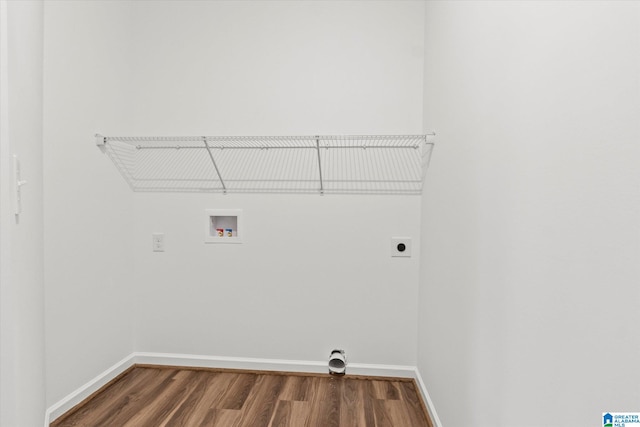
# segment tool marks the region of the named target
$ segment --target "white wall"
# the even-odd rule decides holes
[[[420,70],[423,65],[423,4],[411,1],[384,1],[370,3],[355,1],[301,2],[259,1],[150,1],[133,3],[133,63],[136,122],[140,132],[155,130],[163,135],[186,131],[195,135],[214,133],[222,135],[271,134],[420,132],[422,120],[422,82]]]
[[[138,299],[137,350],[146,351],[282,359],[325,360],[333,346],[343,346],[352,362],[416,365],[418,259],[390,259],[390,238],[395,235],[414,236],[418,254],[420,198],[277,195],[136,194],[134,244]],[[420,133],[422,128],[423,4],[419,2],[140,2],[134,6],[134,85],[133,100],[136,135],[259,135],[370,134]],[[204,210],[208,208],[243,208],[246,231],[243,245],[204,245]],[[166,233],[166,253],[151,253],[151,232]]]
[[[1,231],[0,272],[0,426],[33,426],[42,424],[45,409],[44,374],[44,309],[42,233],[43,226],[42,185],[42,32],[43,6],[41,1],[26,2],[1,2],[0,7],[0,74],[2,81],[0,92],[2,103],[0,107],[0,171],[0,227]],[[27,181],[22,192],[22,213],[17,221],[13,213],[11,159],[14,154],[21,160],[21,179]]]
[[[132,284],[133,268],[130,242],[133,228],[131,194],[113,168],[105,167],[108,160],[95,145],[93,135],[97,132],[109,133],[130,132],[127,106],[130,102],[129,59],[126,48],[129,41],[128,4],[124,2],[106,2],[46,1],[45,5],[44,86],[44,165],[46,329],[47,375],[47,401],[49,406],[76,389],[133,351]]]
[[[192,195],[161,197],[152,194],[139,197],[135,238],[137,283],[139,291],[137,349],[144,351],[281,359],[324,360],[334,346],[345,348],[351,362],[415,365],[417,324],[418,259],[391,259],[389,239],[393,235],[418,235],[419,199],[362,197],[358,198],[302,195],[224,196],[196,197]],[[243,208],[243,245],[204,244],[204,208]],[[151,232],[165,232],[166,253],[151,253]]]
[[[640,3],[634,2],[426,2],[425,127],[438,130],[438,142],[423,199],[419,365],[441,419],[445,426],[597,426],[603,411],[636,411],[640,395],[639,343],[640,303],[640,202],[638,165],[640,132]]]

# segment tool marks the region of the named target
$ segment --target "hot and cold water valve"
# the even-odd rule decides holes
[[[331,353],[329,359],[328,367],[329,369],[329,373],[333,375],[345,375],[347,362],[344,350],[334,349]]]

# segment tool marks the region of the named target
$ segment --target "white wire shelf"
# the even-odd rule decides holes
[[[314,193],[327,194],[421,194],[424,178],[434,144],[433,134],[423,135],[285,136],[111,137],[96,135],[96,143],[109,156],[133,191],[152,192]]]

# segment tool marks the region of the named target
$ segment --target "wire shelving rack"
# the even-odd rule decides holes
[[[300,136],[246,136],[120,137],[96,135],[96,143],[111,159],[133,191],[152,192],[284,193],[355,194],[421,194],[425,175],[434,145],[433,134],[420,135],[334,135]]]

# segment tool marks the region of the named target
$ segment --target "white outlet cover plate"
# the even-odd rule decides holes
[[[412,239],[409,237],[391,237],[391,257],[411,257],[412,249]],[[403,251],[398,250],[398,245],[403,244],[405,245],[405,250]]]

